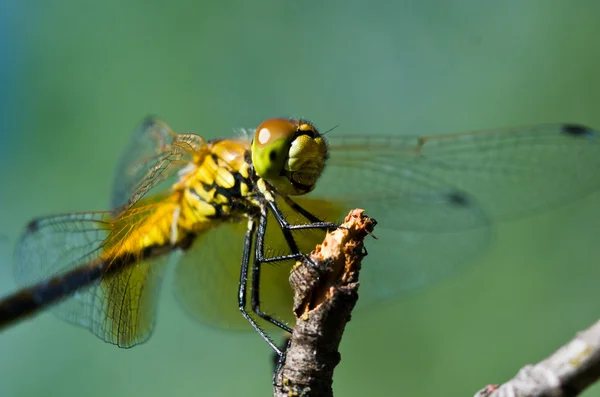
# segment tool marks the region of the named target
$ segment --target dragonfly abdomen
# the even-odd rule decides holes
[[[77,267],[70,271],[43,281],[30,287],[23,289],[12,295],[0,301],[0,329],[27,316],[34,314],[38,311],[55,303],[69,296],[75,291],[88,285],[94,282],[100,278],[108,266],[108,262],[103,260],[93,262],[85,266]]]

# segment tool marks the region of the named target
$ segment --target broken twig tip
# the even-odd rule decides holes
[[[283,366],[275,386],[275,396],[303,395],[308,396],[332,396],[332,378],[334,369],[341,359],[338,349],[345,327],[358,298],[359,276],[362,258],[367,254],[363,244],[364,238],[372,233],[377,222],[363,214],[364,210],[356,209],[351,211],[339,227],[326,235],[324,239],[306,259],[296,264],[290,275],[290,283],[294,291],[294,310],[297,320]]]

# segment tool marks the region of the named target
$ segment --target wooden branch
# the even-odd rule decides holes
[[[362,240],[373,231],[376,221],[365,216],[363,210],[356,209],[350,212],[341,226],[326,236],[322,244],[318,246],[309,257],[312,263],[298,262],[290,274],[290,282],[294,291],[294,310],[297,320],[281,371],[277,374],[274,389],[274,396],[333,396],[332,387],[334,370],[341,358],[338,349],[346,324],[350,319],[350,314],[358,298],[358,278],[361,260],[366,254]]]
[[[363,245],[363,239],[372,232],[376,222],[365,216],[362,210],[356,209],[351,212],[339,228],[326,236],[323,242],[309,255],[312,263],[298,262],[292,272],[289,279],[295,292],[294,309],[297,319],[283,366],[276,378],[274,393],[275,397],[304,396],[333,396],[332,386],[334,370],[341,358],[338,349],[346,324],[350,319],[350,314],[358,298],[358,278],[361,260],[366,254]],[[600,378],[600,321],[598,321],[546,359],[536,364],[523,367],[513,379],[501,385],[490,385],[476,393],[474,397],[575,397]]]
[[[522,368],[514,378],[500,386],[490,385],[476,393],[474,397],[571,397],[579,395],[581,392],[600,378],[600,320],[586,330],[581,332],[572,340],[549,357],[535,365],[529,365]]]

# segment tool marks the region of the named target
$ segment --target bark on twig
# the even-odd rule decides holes
[[[297,319],[283,366],[276,379],[273,396],[332,396],[332,380],[334,369],[341,359],[338,350],[346,323],[350,320],[350,314],[358,298],[358,277],[361,259],[366,255],[363,245],[363,239],[372,232],[376,222],[363,214],[363,210],[356,209],[350,212],[341,226],[332,233],[328,233],[323,242],[310,255],[311,263],[298,262],[289,277],[295,294],[294,309]]]
[[[581,332],[572,340],[563,346],[549,357],[537,364],[523,367],[514,378],[500,386],[490,385],[476,393],[475,397],[568,397],[576,396],[600,378],[600,320],[586,330]]]

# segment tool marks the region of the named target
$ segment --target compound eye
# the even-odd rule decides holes
[[[313,124],[305,121],[278,119],[270,119],[263,122],[257,129],[252,144],[252,162],[257,175],[270,183],[279,193],[287,195],[301,195],[310,192],[314,187],[324,168],[327,157],[327,147],[323,138],[318,132]]]
[[[260,124],[256,131],[252,145],[252,159],[255,170],[258,176],[266,179],[275,178],[281,175],[284,170],[285,164],[288,157],[292,141],[298,129],[298,125],[290,120],[274,118],[267,120]]]

